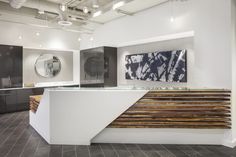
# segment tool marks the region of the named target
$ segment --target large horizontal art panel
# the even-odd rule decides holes
[[[125,58],[126,75],[126,79],[137,80],[155,81],[166,82],[187,82],[187,50],[176,50],[172,51],[165,51],[148,53],[127,55]]]

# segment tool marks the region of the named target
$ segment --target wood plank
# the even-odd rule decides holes
[[[214,101],[212,102],[219,101],[230,101],[230,98],[204,98],[190,97],[192,98],[185,97],[181,97],[177,98],[173,97],[166,98],[158,97],[143,97],[146,99],[152,99],[154,101],[188,101],[186,102],[193,101],[204,101],[208,102],[209,100],[209,102]]]
[[[107,127],[112,128],[180,128],[195,129],[231,129],[231,126],[220,125],[202,126],[196,126],[190,125],[192,126],[180,125],[152,125],[154,126],[142,125],[132,126],[124,125],[120,126],[116,125],[110,125]]]
[[[221,104],[230,105],[230,102],[228,101],[158,101],[151,99],[142,99],[137,102],[135,103],[138,104],[157,104],[155,103],[162,104],[176,104],[174,105],[182,104],[186,104],[190,105],[195,104],[216,104],[214,105]]]
[[[142,117],[144,118],[140,117],[133,118],[127,117],[120,117],[116,119],[116,121],[121,122],[138,121],[164,121],[181,122],[210,122],[228,122],[232,119],[228,118],[216,117],[210,118],[212,117],[203,118],[205,117],[193,118],[166,118],[150,117]]]
[[[157,118],[212,118],[210,117],[220,118],[231,117],[231,115],[229,114],[219,114],[217,113],[209,115],[201,114],[174,114],[155,114],[157,115],[153,114],[146,115],[144,114],[133,114],[135,115],[129,114],[125,114],[125,113],[119,116],[120,117],[127,117],[134,118],[143,117],[141,118],[145,117],[152,118],[152,117]]]
[[[164,110],[228,110],[232,107],[228,106],[212,106],[214,105],[210,106],[189,106],[183,105],[179,106],[169,105],[147,105],[139,106],[137,105],[132,107],[128,110],[155,110],[161,110],[159,111]]]
[[[192,110],[190,111],[185,111],[187,112],[181,111],[178,112],[174,111],[152,111],[154,110],[150,111],[145,111],[133,110],[129,110],[124,113],[126,114],[167,114],[165,115],[172,114],[176,114],[174,113],[181,114],[191,114],[202,115],[202,114],[206,115],[217,114],[215,113],[220,114],[226,114],[231,112],[228,110],[211,111],[200,111],[202,112]]]
[[[201,125],[205,126],[218,125],[231,125],[231,123],[229,122],[210,122],[212,123],[206,122],[161,122],[155,121],[157,122],[150,121],[142,122],[138,121],[128,122],[116,122],[118,121],[114,122],[113,121],[112,125],[129,125],[133,126],[138,125],[153,125],[151,126],[156,125],[186,125],[199,126],[203,126]]]

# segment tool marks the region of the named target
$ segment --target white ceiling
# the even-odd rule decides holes
[[[57,26],[58,16],[49,13],[47,14],[48,18],[39,18],[38,9],[46,10],[50,12],[54,12],[54,10],[59,10],[59,4],[63,3],[74,9],[75,8],[81,10],[71,10],[68,12],[69,20],[73,22],[72,26],[67,27],[67,29],[74,29],[80,32],[84,29],[87,33],[86,27],[89,27],[89,29],[96,29],[97,24],[102,24],[121,17],[126,16],[131,16],[139,12],[150,8],[160,4],[169,1],[167,0],[124,0],[126,1],[125,5],[121,7],[116,10],[112,10],[112,5],[114,4],[114,0],[98,0],[100,7],[101,8],[95,9],[92,6],[92,0],[33,0],[29,0],[24,4],[23,4],[22,8],[18,9],[11,8],[9,4],[8,5],[8,0],[0,0],[0,21],[9,21],[28,24],[40,24],[45,23],[50,26],[57,28],[61,26]],[[84,14],[81,9],[85,6],[90,9],[90,14]],[[92,17],[92,14],[99,10],[103,11],[101,15],[96,17]],[[78,17],[76,21],[69,19],[73,16]],[[97,23],[91,27],[91,22],[92,24]]]
[[[132,1],[119,8],[119,10],[126,12],[126,13],[131,15],[136,13],[150,8],[160,4],[169,1],[167,0],[136,0]],[[105,23],[115,19],[126,15],[127,14],[116,12],[118,11],[110,10],[97,17],[91,19],[97,22]]]

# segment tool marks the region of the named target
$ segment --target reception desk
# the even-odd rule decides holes
[[[140,88],[138,89],[120,88],[61,88],[59,89],[46,89],[43,96],[31,97],[31,105],[36,105],[37,107],[31,107],[30,116],[30,123],[35,130],[50,144],[77,144],[88,145],[92,142],[139,143],[185,144],[223,144],[231,127],[230,102],[231,94],[230,90],[220,89],[147,89]]]

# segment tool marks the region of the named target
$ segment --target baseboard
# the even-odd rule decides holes
[[[227,140],[223,141],[223,144],[221,144],[227,147],[233,148],[236,147],[236,139],[232,139],[234,140]]]
[[[218,129],[154,129],[142,128],[144,129],[139,128],[133,129],[129,128],[125,129],[117,128],[106,128],[90,142],[95,143],[132,143],[153,144],[197,144],[218,145],[222,145],[222,142],[225,137],[224,135],[226,130]]]

